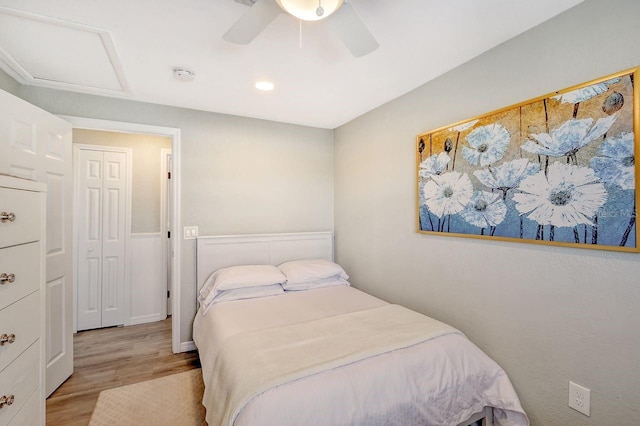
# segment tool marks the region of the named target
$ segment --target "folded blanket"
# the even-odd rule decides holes
[[[308,322],[235,335],[224,341],[224,345],[216,351],[213,367],[204,382],[214,384],[205,388],[204,400],[209,402],[207,413],[208,424],[212,426],[231,425],[245,405],[258,395],[274,387],[315,374],[398,349],[406,348],[446,334],[461,333],[448,325],[398,305],[385,305],[380,307],[330,317]]]

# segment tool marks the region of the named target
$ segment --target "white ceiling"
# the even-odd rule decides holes
[[[249,7],[232,0],[0,0],[0,53],[0,66],[22,83],[127,98],[142,101],[332,129],[423,84],[491,48],[583,1],[575,0],[351,0],[352,4],[380,44],[379,50],[361,58],[353,58],[325,22],[302,23],[302,48],[299,47],[299,21],[283,13],[249,45],[234,45],[222,40],[222,36]],[[197,73],[193,82],[175,80],[171,71],[176,67],[185,67]],[[271,92],[260,92],[253,86],[258,79],[272,80],[277,88]]]

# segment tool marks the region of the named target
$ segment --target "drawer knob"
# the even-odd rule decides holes
[[[7,343],[11,344],[15,342],[15,338],[16,338],[15,334],[12,333],[8,335],[6,334],[2,334],[0,337],[0,346],[2,346],[6,343]]]
[[[15,399],[14,395],[8,395],[10,396],[2,395],[4,396],[0,397],[0,409],[4,407],[5,405],[10,406],[13,404]]]
[[[0,285],[2,285],[8,283],[13,283],[15,280],[15,275],[12,273],[9,274],[3,273],[1,274],[0,275]]]
[[[3,213],[0,213],[0,222],[4,223],[7,222],[12,222],[14,221],[16,217],[14,213],[13,212],[9,213],[5,212],[1,212]]]

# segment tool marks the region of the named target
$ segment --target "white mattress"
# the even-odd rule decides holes
[[[529,423],[510,382],[503,370],[461,334],[449,334],[403,349],[393,351],[278,386],[257,396],[246,405],[234,422],[235,426],[352,425],[372,426],[379,425],[457,425],[487,406],[494,407],[495,423],[499,425],[528,425]],[[204,315],[199,311],[194,322],[194,340],[199,350],[204,378],[212,368],[213,353],[226,339],[237,334],[305,322],[381,306],[387,303],[346,285],[289,293],[277,296],[220,303],[215,305]],[[215,395],[215,383],[205,382],[209,395]],[[205,395],[204,406],[210,405]]]

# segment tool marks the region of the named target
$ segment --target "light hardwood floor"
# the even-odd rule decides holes
[[[47,399],[46,406],[47,426],[87,426],[100,391],[125,385],[153,379],[201,367],[196,351],[173,355],[171,348],[171,318],[162,321],[134,326],[102,329],[79,332],[74,337],[74,374]]]

